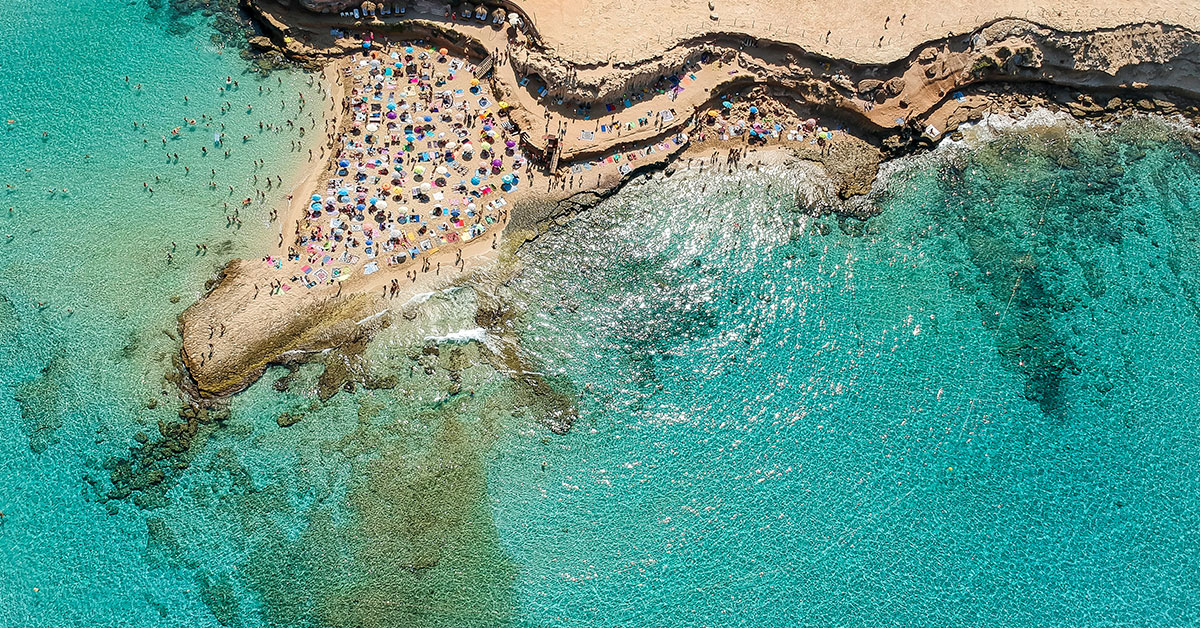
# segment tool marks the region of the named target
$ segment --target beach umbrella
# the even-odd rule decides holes
[[[510,174],[502,176],[502,181],[505,183],[512,183],[513,179],[512,175]]]
[[[506,147],[511,148],[515,147],[516,146],[516,142],[512,140],[506,140],[505,143]]]
[[[472,87],[477,86],[481,83],[480,82],[477,78],[473,78],[470,80],[470,84]]]
[[[410,143],[415,141],[415,136],[412,134],[406,134],[405,138],[407,142],[411,142]]]
[[[491,131],[493,126],[489,123],[485,123],[482,128],[485,132],[487,131]]]
[[[340,167],[348,167],[349,165],[349,161],[343,159],[338,162]]]
[[[752,114],[757,114],[759,109],[755,106],[751,106],[748,111]]]
[[[482,143],[481,141],[481,146],[484,151],[490,150],[491,146],[491,145],[488,141],[483,141]]]
[[[360,203],[356,205],[356,210],[360,211],[364,210],[366,207],[364,204]]]
[[[499,109],[504,109],[509,107],[509,104],[505,101],[501,100],[498,104]]]
[[[318,202],[322,200],[322,196],[314,194],[311,198],[313,201],[317,201]]]
[[[423,174],[425,171],[425,167],[420,165],[413,167],[413,172],[418,175]]]
[[[398,117],[395,111],[389,111],[385,116],[389,119],[395,119]]]
[[[395,102],[389,102],[387,105],[387,109],[391,110],[395,110],[397,106]]]
[[[411,46],[407,46],[405,49],[405,51],[406,53],[410,54],[414,52],[414,50]]]
[[[380,200],[375,204],[381,209],[386,209],[388,204],[386,200]]]
[[[370,41],[367,41],[363,42],[362,46],[364,49],[368,49],[372,46]]]
[[[448,53],[448,49],[444,47],[439,49],[439,54],[444,56]]]
[[[431,190],[432,189],[432,185],[427,182],[420,184],[420,188],[422,192],[427,192]]]
[[[722,101],[722,106],[728,109],[728,108],[732,108],[733,104],[729,101]]]
[[[372,197],[368,200],[370,205],[374,205],[380,200],[376,197]]]
[[[492,166],[497,168],[502,166],[503,164],[502,160],[497,158],[492,160]]]
[[[427,115],[423,118],[425,122],[432,122],[433,119],[432,116]]]
[[[471,184],[476,186],[480,184],[481,180],[478,176],[473,176],[470,181],[471,181]]]

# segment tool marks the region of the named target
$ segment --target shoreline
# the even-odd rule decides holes
[[[337,286],[283,299],[248,300],[248,286],[278,278],[238,261],[231,262],[209,293],[180,316],[181,368],[193,384],[190,394],[197,403],[210,403],[246,388],[269,365],[370,337],[415,295],[469,280],[548,227],[558,217],[593,206],[648,170],[679,168],[697,159],[730,168],[751,149],[786,150],[792,157],[821,163],[841,200],[830,207],[858,218],[870,217],[870,207],[843,201],[869,192],[884,161],[932,149],[943,137],[960,136],[959,128],[997,110],[1016,113],[1039,107],[1063,111],[1077,118],[1111,120],[1133,111],[1180,115],[1193,123],[1200,118],[1200,77],[1166,69],[1173,64],[1186,64],[1187,45],[1200,45],[1200,34],[1177,27],[1141,24],[1067,34],[1021,20],[999,19],[975,29],[966,43],[953,38],[932,39],[914,47],[906,57],[886,64],[866,65],[814,55],[792,44],[761,41],[750,50],[724,46],[730,34],[710,34],[674,49],[659,62],[614,64],[604,72],[552,58],[537,33],[460,23],[417,13],[390,25],[380,21],[345,25],[347,37],[334,39],[327,29],[346,20],[268,4],[269,0],[242,0],[271,37],[252,42],[260,49],[275,49],[296,60],[334,59],[332,67],[356,47],[355,34],[429,40],[450,45],[478,63],[481,51],[498,62],[488,76],[494,97],[514,103],[507,116],[521,131],[522,148],[545,155],[540,174],[511,196],[513,218],[503,229],[505,243],[487,250],[478,239],[464,247],[464,270],[455,277],[424,274],[393,298],[386,297],[393,272],[353,278]],[[585,114],[613,86],[638,86],[646,73],[676,65],[687,82],[686,90],[677,82],[669,94],[642,88],[644,99],[595,120]],[[790,125],[805,119],[833,120],[815,134],[783,139],[778,127],[759,147],[722,125],[743,115],[755,121],[756,104]],[[205,333],[228,320],[251,330],[223,343],[215,366],[204,357]],[[571,78],[545,98],[524,86],[531,79],[562,72],[588,74],[596,83]],[[330,163],[317,161],[295,189],[314,190]],[[590,93],[600,98],[571,112],[550,99]],[[284,229],[298,217],[288,210],[272,254],[285,250]],[[647,125],[643,110],[673,113]],[[557,145],[559,169],[551,173],[545,163]],[[437,250],[437,259],[460,249],[461,243]],[[605,118],[618,130],[602,137]],[[273,333],[263,331],[262,320],[275,320]],[[545,134],[553,121],[557,126],[554,142]]]

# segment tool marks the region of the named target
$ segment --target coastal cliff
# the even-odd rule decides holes
[[[688,96],[671,99],[674,121],[615,137],[586,141],[565,135],[558,146],[564,167],[638,144],[653,144],[680,132],[703,133],[707,111],[733,95],[752,95],[756,102],[774,102],[781,114],[800,118],[816,114],[840,123],[848,139],[835,150],[817,152],[803,145],[783,146],[801,157],[823,162],[842,198],[867,193],[880,161],[927,148],[988,111],[1050,107],[1082,117],[1109,119],[1132,110],[1197,117],[1200,80],[1196,65],[1200,35],[1188,29],[1162,24],[1137,24],[1077,33],[1061,31],[1020,19],[997,19],[965,35],[936,39],[915,46],[905,58],[882,64],[863,64],[810,52],[792,43],[713,32],[686,39],[657,57],[597,67],[570,62],[529,36],[524,48],[508,52],[509,65],[490,74],[490,84],[497,97],[514,103],[508,115],[533,150],[549,152],[551,147],[539,129],[557,117],[565,124],[580,124],[577,107],[617,100],[684,68],[721,68],[700,76]],[[180,317],[182,363],[200,397],[220,397],[236,392],[255,380],[267,366],[367,339],[390,319],[377,315],[389,306],[375,294],[375,283],[360,288],[353,283],[280,298],[269,297],[270,272],[235,260],[214,281],[214,288]],[[271,40],[256,43],[308,62],[340,57],[357,47],[353,34],[376,33],[394,39],[417,35],[457,44],[468,54],[498,50],[517,30],[460,23],[413,11],[404,19],[362,21],[277,5],[268,1],[246,0],[245,7],[270,27]],[[540,221],[579,207],[578,199],[601,198],[630,177],[668,162],[709,152],[713,147],[670,152],[578,190],[551,186],[518,202],[535,208]],[[546,85],[550,98],[535,97],[523,82],[531,78]],[[862,203],[846,213],[865,217]],[[330,28],[343,28],[347,37],[331,36]],[[838,211],[836,204],[816,211]],[[565,171],[545,173],[562,178]]]

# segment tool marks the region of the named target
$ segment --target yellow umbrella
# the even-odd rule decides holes
[[[473,78],[469,81],[471,86],[475,86],[479,85],[479,81],[477,78]]]
[[[506,101],[501,101],[497,104],[500,109],[504,109],[510,106],[509,105]]]

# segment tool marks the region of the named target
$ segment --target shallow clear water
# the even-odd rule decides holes
[[[1184,625],[1197,621],[1200,544],[1196,537],[1196,379],[1188,375],[1196,348],[1196,154],[1149,125],[1132,123],[1113,135],[1058,128],[1009,134],[976,150],[945,150],[896,169],[880,195],[884,213],[864,223],[820,219],[828,234],[789,209],[793,189],[806,183],[793,172],[745,173],[721,182],[699,174],[638,186],[530,246],[516,291],[532,312],[526,342],[548,366],[582,389],[583,418],[568,437],[545,442],[522,436],[500,441],[505,460],[490,475],[503,546],[523,569],[525,606],[539,618],[565,616],[589,625]]]
[[[249,196],[254,173],[284,173],[303,163],[286,133],[266,134],[223,158],[203,131],[171,142],[182,163],[167,165],[159,138],[185,116],[212,114],[234,138],[296,114],[256,88],[312,92],[302,74],[278,73],[260,83],[232,50],[219,55],[202,23],[190,31],[143,5],[90,2],[49,11],[11,3],[0,8],[0,47],[12,87],[0,94],[5,119],[0,176],[19,189],[6,193],[0,256],[0,621],[5,626],[361,626],[1193,625],[1200,620],[1196,406],[1197,247],[1200,158],[1174,131],[1140,120],[1107,133],[1061,125],[1016,132],[894,165],[874,199],[885,211],[864,223],[796,212],[793,192],[816,184],[801,166],[722,176],[693,172],[635,186],[521,249],[519,274],[494,294],[452,289],[432,296],[413,320],[385,331],[361,355],[374,383],[318,401],[321,365],[274,370],[231,403],[229,420],[205,425],[191,439],[167,438],[181,405],[169,381],[175,315],[195,299],[214,268],[271,237],[264,204],[246,211],[241,231],[224,227],[228,184]],[[580,417],[567,435],[553,435],[539,420],[554,399],[577,397]],[[513,339],[547,383],[532,388],[508,377]],[[480,310],[510,317],[512,334],[482,333]],[[220,94],[226,75],[239,77],[240,90]],[[171,240],[181,245],[172,267],[164,259]],[[151,197],[141,182],[164,178]]]

